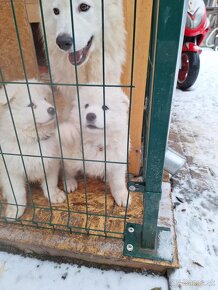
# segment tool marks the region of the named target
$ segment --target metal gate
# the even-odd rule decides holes
[[[56,112],[55,116],[57,124],[57,136],[60,152],[59,157],[45,156],[41,147],[41,142],[33,108],[32,112],[40,155],[23,153],[18,134],[7,90],[8,85],[15,86],[20,84],[26,84],[30,103],[32,103],[31,88],[35,86],[50,86],[52,93],[52,104],[57,112],[55,95],[57,86],[75,87],[80,111],[80,88],[89,86],[102,88],[103,104],[106,105],[106,90],[111,87],[125,89],[129,92],[128,138],[126,142],[127,153],[129,152],[131,119],[133,118],[132,103],[136,101],[133,97],[135,86],[134,82],[136,50],[136,24],[138,15],[137,0],[134,1],[133,24],[132,35],[127,36],[132,39],[131,56],[131,74],[129,83],[122,84],[107,84],[105,77],[105,31],[104,27],[105,19],[104,0],[101,0],[102,6],[102,83],[96,84],[85,84],[79,82],[77,72],[78,68],[75,64],[76,83],[58,83],[53,80],[46,37],[46,31],[42,0],[38,0],[42,20],[41,25],[42,33],[44,37],[45,53],[47,61],[49,81],[37,82],[29,80],[27,67],[25,63],[25,55],[16,13],[16,1],[6,1],[10,7],[13,19],[24,78],[24,80],[17,81],[5,79],[5,71],[1,68],[1,90],[6,98],[6,106],[9,111],[17,141],[18,152],[14,153],[3,149],[0,141],[2,167],[6,172],[14,198],[13,205],[17,207],[17,211],[22,205],[26,209],[23,215],[18,218],[6,218],[5,213],[8,203],[4,196],[0,199],[1,219],[2,223],[16,223],[20,225],[64,231],[74,234],[94,235],[109,238],[116,238],[124,240],[124,255],[142,258],[162,259],[156,251],[157,241],[160,232],[170,229],[157,227],[158,220],[159,206],[162,190],[163,166],[169,126],[171,103],[177,77],[178,66],[177,61],[181,46],[185,1],[153,0],[151,30],[146,85],[142,93],[144,97],[143,120],[141,120],[142,131],[142,163],[141,178],[133,178],[129,170],[129,154],[127,154],[125,162],[117,160],[107,160],[107,150],[104,151],[104,161],[85,159],[82,131],[81,133],[82,159],[75,159],[83,163],[84,169],[88,162],[104,162],[105,169],[104,176],[105,182],[89,179],[85,174],[79,178],[79,191],[76,196],[72,193],[66,195],[66,201],[58,205],[52,205],[47,180],[48,202],[43,198],[39,188],[31,185],[25,163],[28,158],[40,160],[45,180],[47,179],[44,161],[53,158],[59,161],[64,172],[64,159],[71,160],[64,155],[62,148],[60,121]],[[107,179],[107,170],[108,164],[127,164],[127,185],[128,191],[127,206],[123,209],[118,208],[110,194],[106,183]],[[8,158],[21,161],[24,171],[24,176],[28,197],[27,205],[18,204],[16,200],[16,189],[11,178],[7,163]],[[72,35],[74,36],[74,25],[72,0],[70,0],[72,27]],[[66,176],[64,176],[59,186],[67,192]],[[106,148],[107,140],[106,130],[104,125],[104,148]],[[131,193],[133,208],[128,207],[128,201]],[[81,126],[81,112],[79,112],[80,122]],[[75,36],[73,46],[75,51]]]

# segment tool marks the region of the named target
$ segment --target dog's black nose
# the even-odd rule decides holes
[[[88,113],[86,117],[87,121],[91,122],[95,120],[96,118],[96,114],[92,113]]]
[[[73,39],[70,35],[66,34],[61,34],[56,38],[56,42],[59,47],[63,50],[67,51],[67,50],[71,49],[73,43]]]
[[[47,110],[48,113],[53,116],[54,114],[55,116],[55,109],[53,107],[49,107]]]

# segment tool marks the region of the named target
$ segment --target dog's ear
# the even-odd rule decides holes
[[[5,105],[12,100],[15,96],[15,85],[11,86],[13,85],[7,85],[4,87],[0,87],[0,105]]]

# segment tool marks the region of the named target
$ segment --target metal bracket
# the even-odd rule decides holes
[[[158,241],[159,239],[157,238],[157,242],[156,246],[154,250],[142,248],[141,245],[142,225],[138,224],[131,223],[127,223],[126,227],[124,244],[124,248],[123,255],[126,256],[138,258],[144,258],[154,260],[162,261],[166,261],[166,260],[166,259],[161,257],[157,250],[158,248]],[[163,231],[170,231],[170,229],[168,228],[161,227],[157,227],[158,233],[157,232],[157,236]],[[172,263],[172,259],[167,260],[168,261]]]
[[[140,192],[144,193],[145,191],[145,182],[130,182],[132,181],[128,182],[128,189],[132,192]]]

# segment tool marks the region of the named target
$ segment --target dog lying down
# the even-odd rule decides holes
[[[20,148],[23,155],[35,155],[40,156],[39,142],[41,145],[41,151],[43,156],[55,157],[60,156],[56,139],[56,132],[55,111],[54,107],[49,104],[46,99],[51,93],[50,87],[43,85],[30,85],[31,100],[30,102],[27,86],[23,84],[12,84],[6,86],[8,102],[7,100],[4,88],[0,88],[0,143],[2,152],[11,154],[20,154]],[[6,218],[18,218],[23,214],[27,204],[26,193],[26,173],[29,182],[40,181],[45,197],[48,198],[48,189],[51,203],[62,203],[65,199],[65,193],[57,187],[59,170],[59,163],[58,159],[47,158],[43,158],[44,168],[43,167],[41,158],[26,156],[22,158],[18,155],[4,155],[4,161],[2,155],[0,158],[0,184],[3,193],[3,197],[7,199],[8,205],[6,211]],[[36,125],[38,130],[38,137],[36,132],[32,110],[34,112]],[[15,131],[11,115],[12,113],[16,131]],[[19,140],[19,146],[18,144],[16,134]],[[32,83],[37,80],[31,80]],[[10,104],[11,112],[8,103]],[[8,177],[7,170],[10,177]],[[18,208],[16,204],[20,205]]]
[[[62,124],[60,128],[63,146],[63,153],[64,157],[76,159],[82,159],[84,154],[85,162],[76,160],[65,160],[64,165],[68,192],[75,191],[77,187],[76,177],[78,172],[82,172],[92,177],[98,177],[105,178],[105,156],[107,161],[106,168],[106,180],[109,184],[113,196],[116,202],[120,206],[127,206],[128,192],[126,185],[127,157],[128,116],[129,104],[128,97],[124,94],[120,88],[105,88],[105,104],[103,101],[103,89],[98,87],[84,87],[79,90],[82,132],[80,128],[79,109],[77,101],[71,112],[70,120]],[[81,144],[81,133],[83,137],[83,148]],[[106,137],[106,143],[104,143],[104,137]]]

